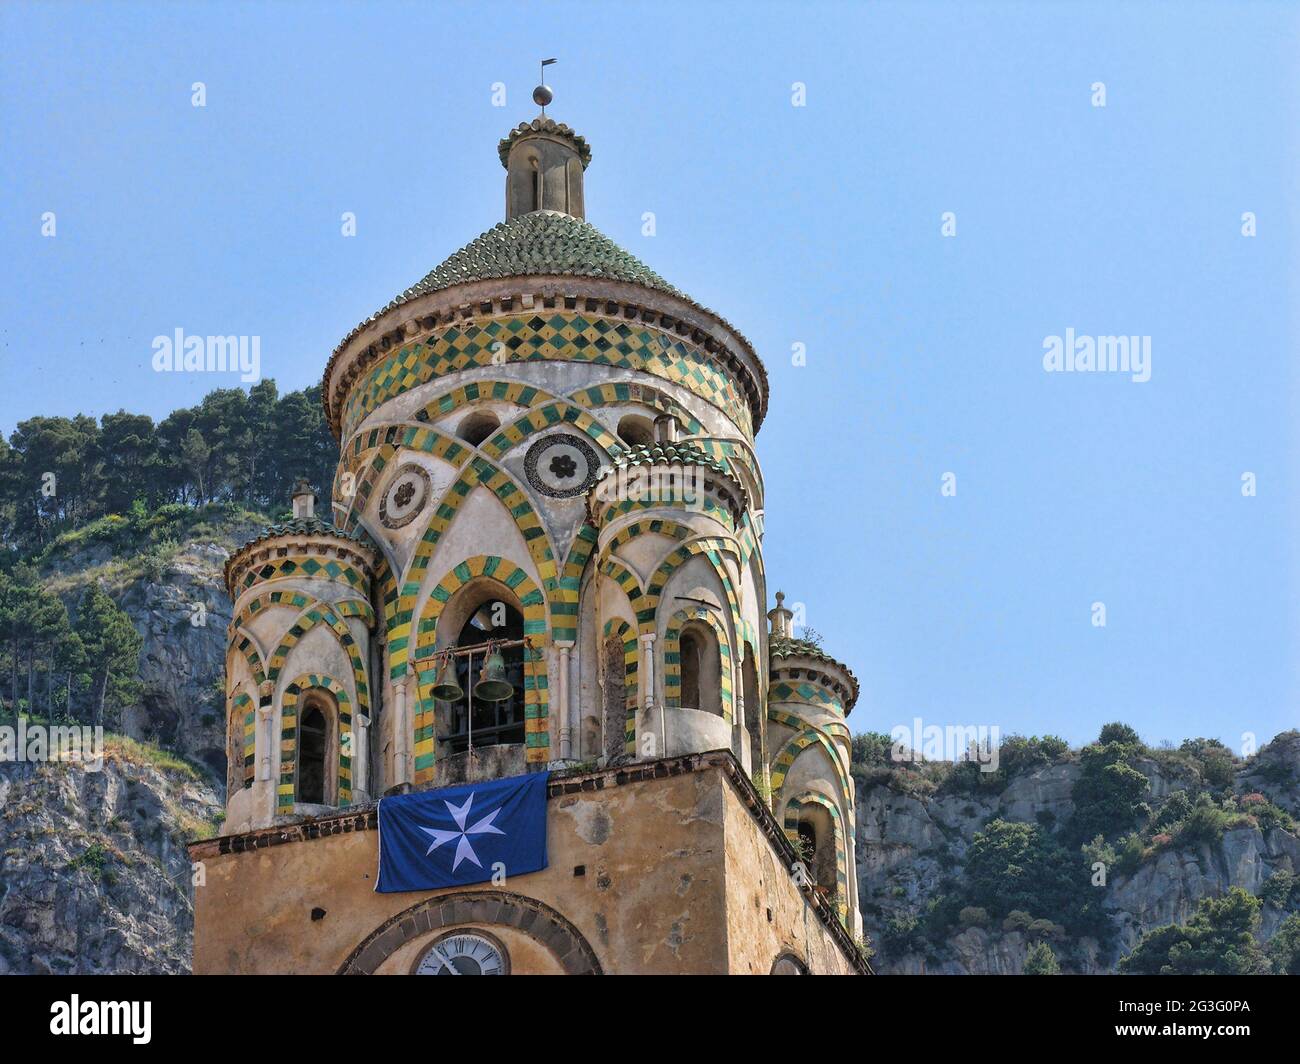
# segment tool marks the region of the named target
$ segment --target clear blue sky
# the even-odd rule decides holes
[[[854,730],[884,730],[914,717],[1090,740],[1107,719],[1128,720],[1151,742],[1207,734],[1231,743],[1297,726],[1296,349],[1300,13],[1291,5],[1085,4],[679,5],[655,4],[23,5],[0,6],[0,226],[4,249],[0,304],[0,430],[29,415],[136,409],[160,417],[226,381],[150,371],[151,338],[173,331],[261,336],[264,372],[287,390],[316,381],[332,348],[352,326],[503,215],[496,139],[527,116],[539,57],[556,56],[553,115],[585,133],[595,150],[586,188],[589,220],[748,334],[770,368],[772,409],[758,441],[769,487],[766,556],[771,586],[808,605],[808,620],[863,681]],[[1042,340],[1071,326],[1080,333],[1152,336],[1152,380],[1044,373]],[[57,212],[57,238],[39,236],[42,212]],[[356,212],[358,236],[340,237],[341,212]],[[1256,212],[1258,237],[1240,236],[1242,212]],[[1258,497],[1241,497],[1242,472],[1258,475]],[[192,82],[207,84],[207,108],[190,106]],[[957,237],[940,236],[942,212],[957,213]],[[956,472],[958,496],[941,498],[940,477]],[[807,107],[790,106],[794,81],[807,83]],[[491,84],[506,83],[508,107],[492,107]],[[656,212],[657,236],[641,236],[642,212]],[[1107,107],[1090,106],[1094,81],[1106,83]],[[1091,603],[1107,605],[1106,628],[1091,625]],[[791,366],[791,344],[806,344],[807,366]]]

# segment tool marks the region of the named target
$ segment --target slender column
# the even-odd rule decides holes
[[[395,685],[394,714],[394,727],[395,731],[393,744],[394,752],[392,772],[392,785],[400,785],[410,781],[410,763],[411,724],[408,712],[408,686],[410,678],[409,673]],[[408,663],[408,670],[412,667]]]
[[[576,711],[570,688],[570,654],[575,641],[555,641],[554,645],[558,651],[557,708],[561,725],[559,733],[560,760],[570,760],[574,758],[573,741],[577,729]]]
[[[263,782],[271,781],[273,777],[274,736],[272,732],[274,721],[272,698],[272,686],[268,681],[259,692],[258,724],[255,736],[255,755],[258,768],[256,776],[257,780]]]
[[[741,677],[736,678],[733,672],[733,752],[742,765],[746,767],[749,757],[748,733],[745,724],[745,709],[743,689],[743,682],[737,684],[736,679],[743,679],[743,671]],[[749,765],[750,771],[753,772],[753,766]]]
[[[654,647],[657,636],[653,633],[641,635],[643,649],[641,673],[644,684],[643,702],[645,710],[645,719],[647,726],[653,728],[654,724],[655,690]],[[667,756],[666,732],[666,720],[661,706],[659,717],[659,747],[656,756],[661,757]]]
[[[370,719],[365,713],[357,713],[353,720],[352,780],[354,796],[360,792],[368,792],[370,737]]]
[[[274,778],[275,754],[278,737],[274,734],[275,718],[273,703],[273,684],[265,682],[259,692],[259,701],[254,738],[256,764],[253,801],[250,813],[251,826],[255,828],[267,826],[272,822],[276,811],[276,783]]]

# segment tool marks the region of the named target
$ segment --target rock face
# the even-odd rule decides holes
[[[229,553],[224,545],[213,543],[189,543],[171,560],[156,583],[143,578],[130,586],[118,602],[143,638],[139,675],[145,686],[144,703],[123,713],[123,731],[130,737],[153,740],[207,766],[217,779],[225,780],[223,675],[227,626],[231,618],[231,606],[222,581],[222,568]]]
[[[923,912],[927,902],[941,893],[940,880],[958,873],[976,833],[994,818],[1031,823],[1063,823],[1074,813],[1073,789],[1083,770],[1076,761],[1062,761],[1012,779],[999,795],[914,797],[881,785],[860,788],[857,797],[857,873],[866,931],[879,951],[873,963],[880,973],[1020,974],[1033,939],[1018,931],[972,927],[953,934],[937,949],[893,955],[881,946],[890,918]],[[1114,973],[1119,958],[1130,951],[1145,931],[1171,923],[1186,923],[1203,897],[1220,895],[1235,885],[1257,895],[1267,878],[1277,871],[1300,871],[1300,839],[1284,830],[1241,826],[1226,831],[1219,843],[1188,850],[1165,849],[1143,863],[1130,875],[1112,875],[1106,889],[1106,903],[1117,931],[1117,952],[1106,958],[1091,939],[1079,942],[1072,970],[1088,973]],[[1281,736],[1238,772],[1232,787],[1235,793],[1264,793],[1273,803],[1294,813],[1300,793],[1300,733]],[[1184,772],[1144,757],[1135,766],[1148,778],[1153,803],[1196,782]],[[1265,905],[1259,936],[1269,939],[1287,914]]]
[[[233,549],[256,534],[259,526],[244,519],[224,520],[214,516],[209,536],[190,538],[169,554],[166,561],[136,567],[128,580],[110,579],[109,593],[130,618],[142,641],[139,676],[145,690],[140,704],[122,709],[121,731],[131,738],[157,743],[207,767],[217,781],[225,780],[224,665],[231,606],[223,581],[223,566]],[[59,582],[66,605],[74,613],[85,583],[107,571],[112,578],[111,566],[117,556],[109,545],[95,542],[50,560],[44,576]]]
[[[197,834],[211,833],[222,799],[197,771],[157,764],[119,740],[112,745],[99,772],[76,764],[0,763],[0,973],[181,973],[189,971],[192,929],[191,870],[184,843]]]

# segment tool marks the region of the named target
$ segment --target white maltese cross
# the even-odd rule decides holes
[[[485,834],[506,835],[492,823],[501,808],[496,809],[467,828],[466,823],[474,795],[472,791],[464,804],[458,807],[444,799],[444,803],[459,830],[453,831],[421,827],[420,829],[435,839],[426,852],[426,856],[445,843],[458,840],[452,870],[453,874],[463,861],[468,860],[477,867],[482,868],[468,836]]]

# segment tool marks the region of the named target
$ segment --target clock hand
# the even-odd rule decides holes
[[[446,956],[439,947],[435,946],[432,951],[448,970],[452,974],[457,975],[461,974]]]

